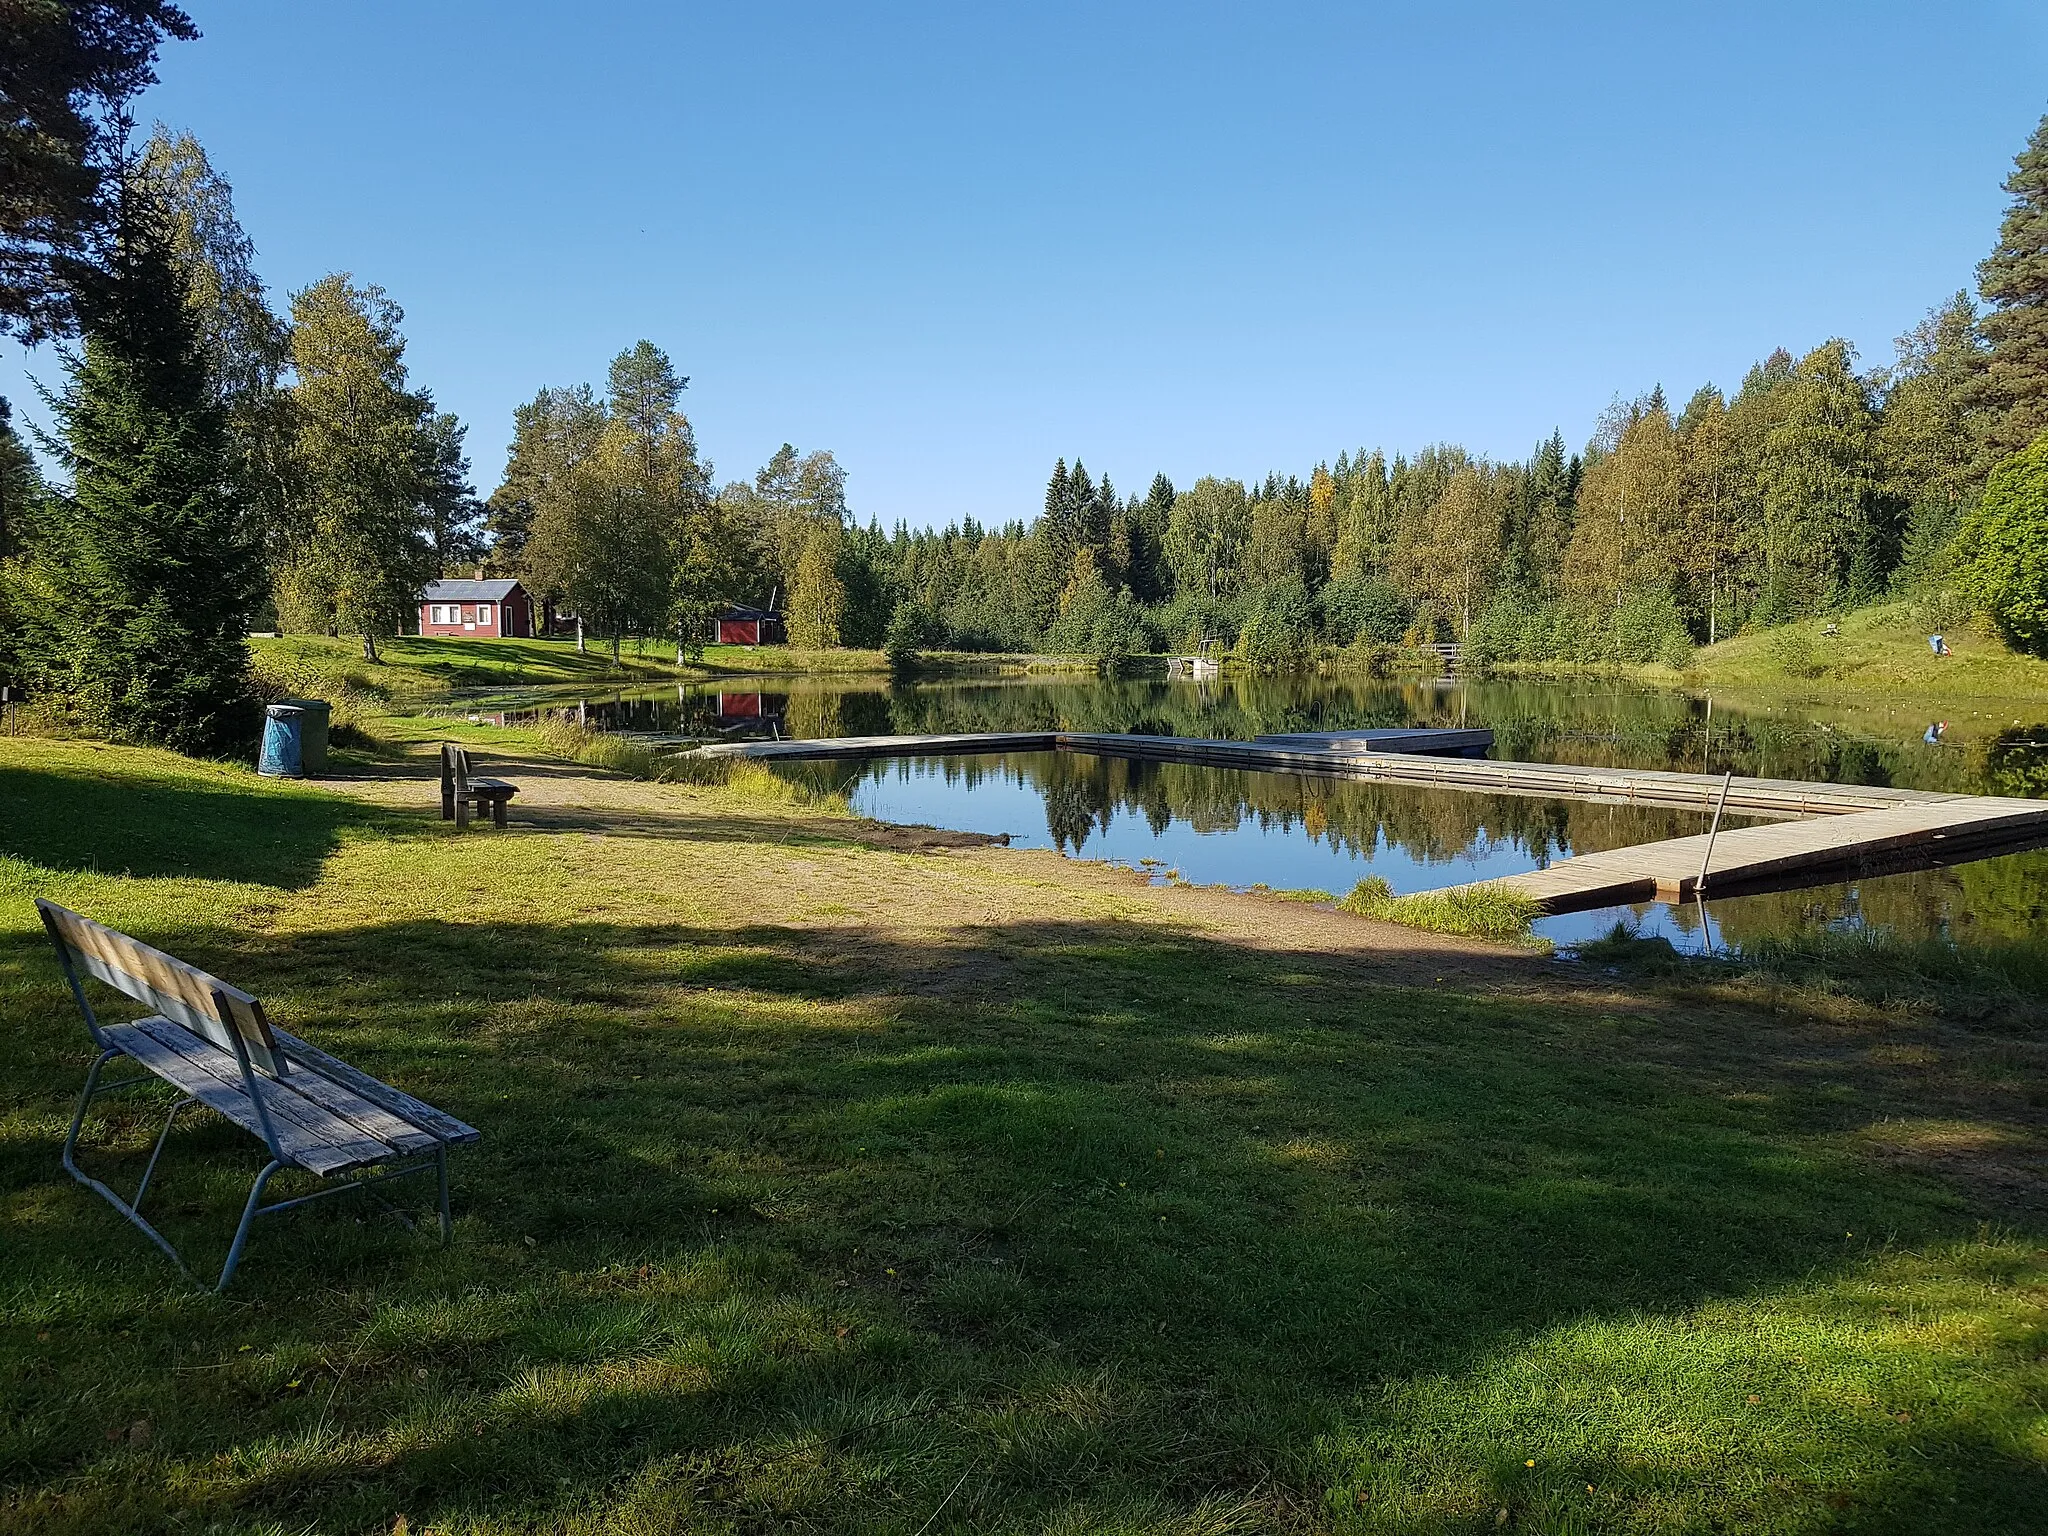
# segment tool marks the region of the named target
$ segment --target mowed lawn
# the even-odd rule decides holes
[[[2048,1269],[2040,1240],[2040,1043],[1992,1018],[1970,1025],[1807,1002],[1644,994],[1514,957],[1384,965],[1196,930],[1105,878],[1068,878],[1047,855],[891,852],[823,814],[712,789],[647,788],[665,817],[622,834],[473,831],[158,753],[0,740],[0,1530],[52,1532],[475,1532],[2038,1531],[2048,1527]],[[267,1219],[229,1296],[198,1293],[56,1160],[90,1050],[30,905],[42,893],[256,990],[281,1024],[482,1128],[483,1143],[454,1158],[456,1240],[445,1251],[354,1197]],[[197,1265],[217,1267],[259,1152],[250,1137],[197,1115],[172,1134],[156,1214]],[[89,1157],[132,1188],[158,1118],[138,1104],[94,1118]]]

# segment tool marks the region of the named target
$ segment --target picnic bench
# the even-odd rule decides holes
[[[479,814],[487,810],[495,827],[502,829],[507,825],[507,803],[518,791],[514,784],[495,778],[471,776],[466,749],[454,743],[443,743],[441,750],[441,815],[443,820],[455,820],[459,830],[470,823],[472,806]]]
[[[64,1169],[110,1202],[189,1275],[175,1247],[139,1213],[172,1127],[181,1112],[194,1103],[213,1110],[262,1141],[270,1156],[251,1189],[215,1290],[224,1290],[235,1275],[254,1218],[338,1193],[420,1173],[435,1173],[442,1242],[451,1235],[447,1150],[479,1140],[479,1131],[328,1055],[269,1022],[258,999],[195,967],[40,897],[37,906],[99,1055],[89,1073],[61,1153]],[[131,1201],[78,1167],[75,1153],[87,1111],[96,1096],[158,1081],[179,1090]],[[155,1011],[131,1023],[100,1021],[84,988],[90,978]],[[308,1194],[263,1205],[262,1194],[273,1176],[286,1168],[341,1181]],[[103,1069],[122,1057],[144,1070],[114,1081],[102,1081]]]

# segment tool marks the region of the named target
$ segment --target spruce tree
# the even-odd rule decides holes
[[[33,456],[14,428],[11,403],[0,396],[0,563],[18,553],[28,541],[34,512],[43,500],[43,486]]]
[[[2048,116],[2043,117],[2003,186],[2013,199],[2002,223],[1998,245],[1978,268],[1979,289],[1992,308],[1982,324],[1990,343],[1989,384],[2002,409],[1996,446],[2008,453],[2024,448],[2048,428]]]
[[[16,603],[11,594],[14,570],[8,562],[30,542],[46,494],[32,454],[13,428],[11,404],[0,397],[0,682],[13,682],[22,676],[20,645],[22,621],[15,613]]]
[[[119,740],[156,744],[191,753],[218,752],[249,738],[254,722],[244,634],[259,575],[236,499],[224,415],[209,385],[207,364],[171,258],[165,220],[145,196],[129,191],[108,259],[77,287],[84,346],[67,361],[68,385],[52,402],[71,489],[46,508],[24,586],[24,659],[36,682],[65,700],[82,722]]]

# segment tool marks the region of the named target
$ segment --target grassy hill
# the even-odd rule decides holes
[[[1989,631],[1973,624],[1942,630],[1954,655],[1937,658],[1928,645],[1928,623],[1912,603],[1891,603],[1740,635],[1698,651],[1692,666],[1681,671],[1663,665],[1634,669],[1647,681],[1689,686],[1751,687],[1768,690],[1791,688],[1881,692],[1930,700],[1963,697],[2048,699],[2048,663],[2014,653]]]

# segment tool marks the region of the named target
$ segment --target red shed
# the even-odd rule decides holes
[[[514,579],[444,579],[428,584],[419,605],[419,631],[422,636],[457,638],[531,637],[534,632],[532,601],[521,584]]]
[[[756,645],[783,643],[785,636],[783,613],[778,610],[753,608],[734,605],[727,608],[714,619],[714,644]]]

